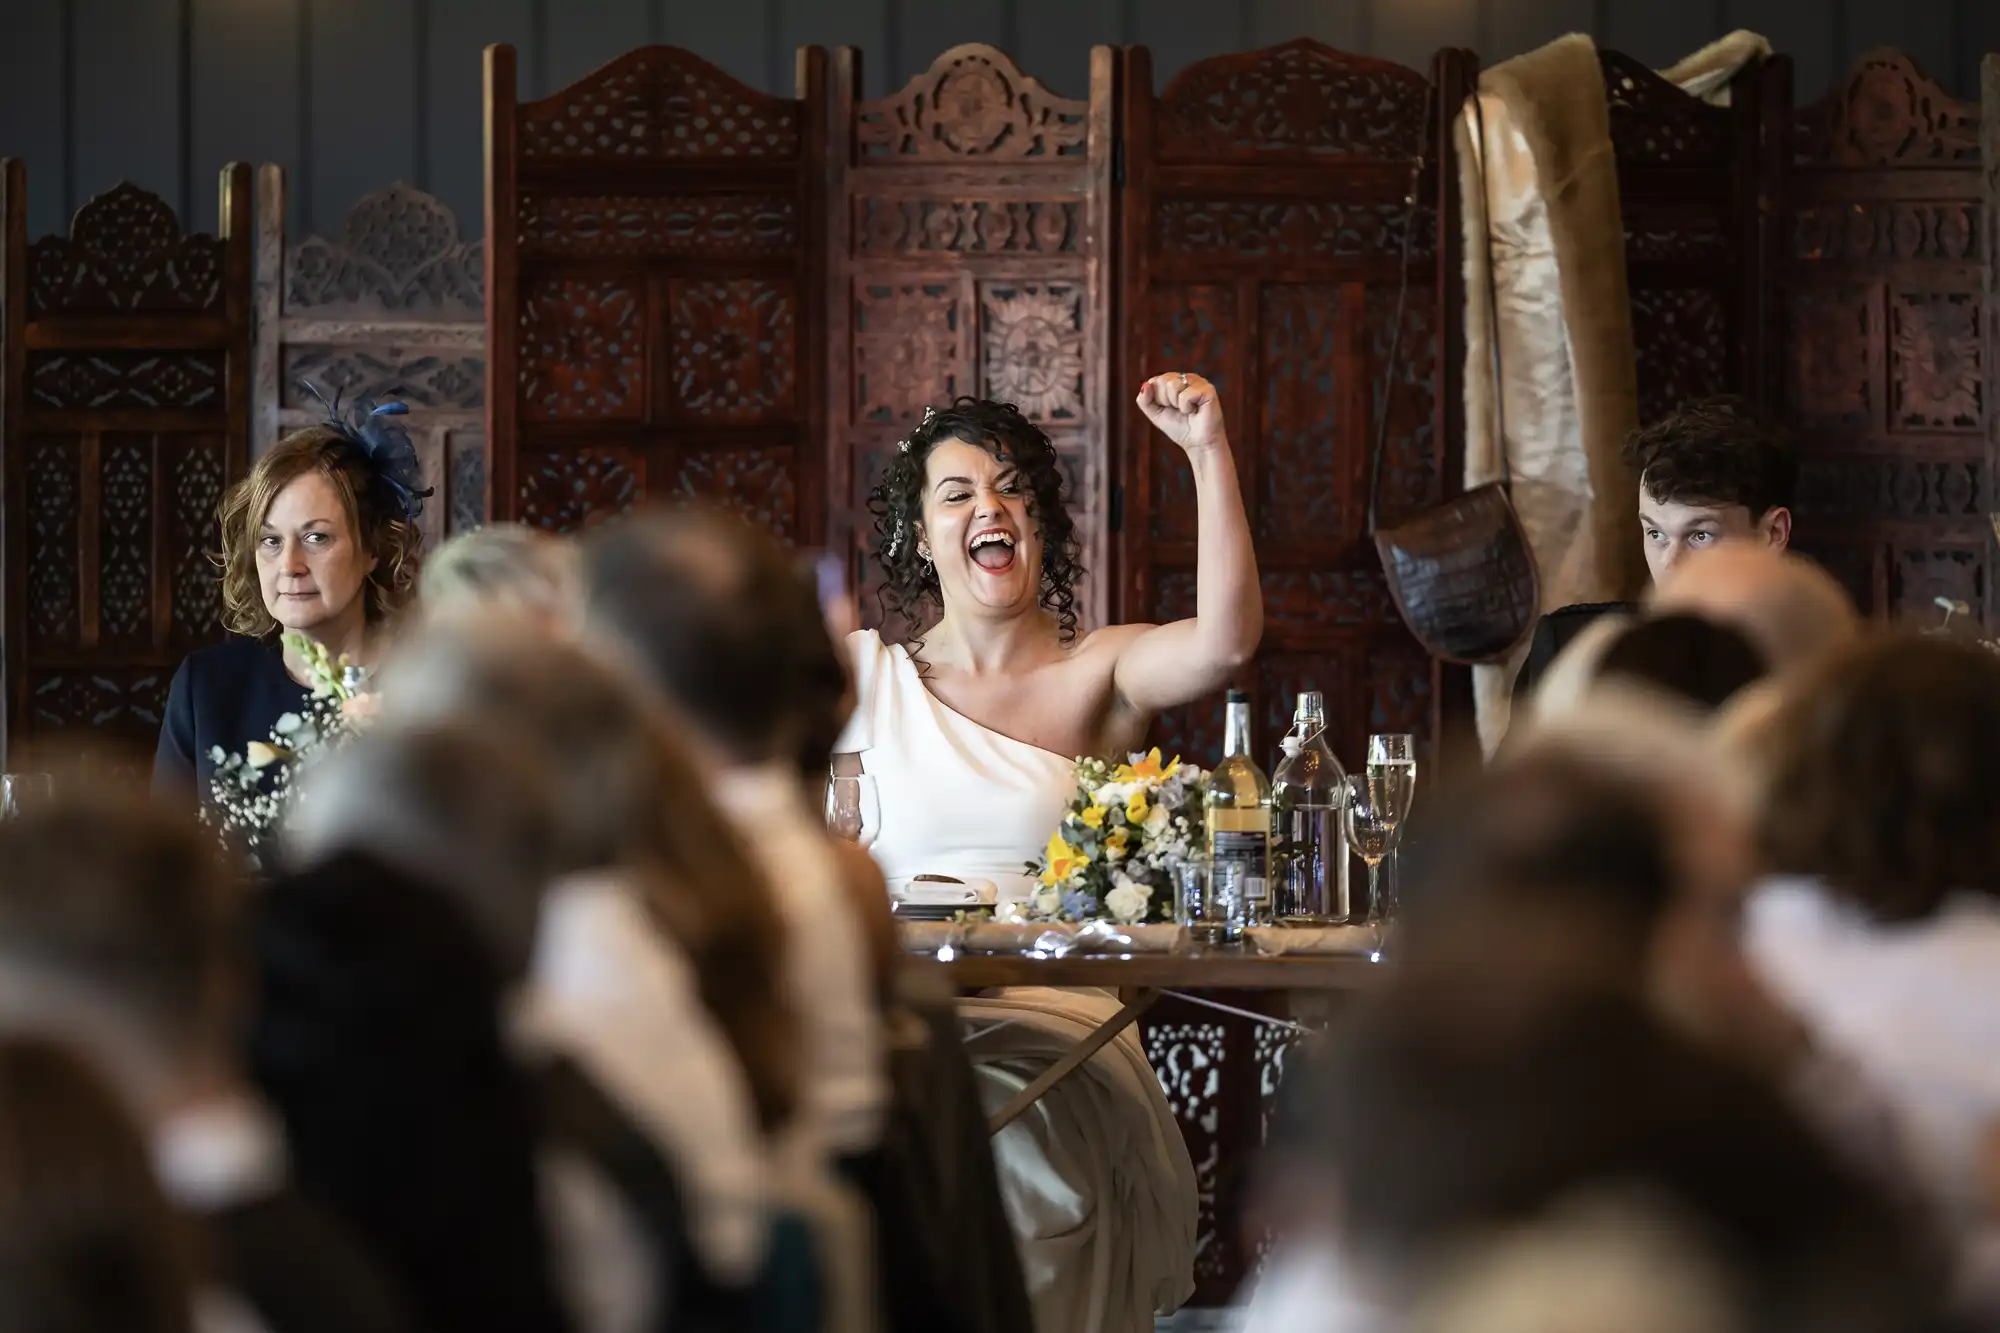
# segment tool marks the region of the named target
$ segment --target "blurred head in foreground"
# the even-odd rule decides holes
[[[1980,646],[1930,635],[1896,634],[1877,636],[1825,661],[1786,696],[1769,728],[1772,750],[1761,842],[1771,870],[1814,877],[1885,923],[1927,917],[1954,891],[2000,896],[2000,657]]]
[[[183,1227],[156,1183],[145,1140],[112,1089],[76,1055],[47,1040],[15,1034],[0,1038],[0,1306],[7,1329],[20,1333],[188,1333],[192,1326],[194,1291]]]
[[[783,944],[773,897],[705,790],[702,776],[664,714],[625,671],[580,647],[553,639],[510,618],[433,627],[403,644],[385,671],[380,726],[395,728],[449,722],[511,738],[548,782],[555,808],[560,863],[565,873],[613,872],[633,878],[661,927],[685,952],[696,973],[703,1001],[720,1024],[747,1071],[762,1119],[769,1125],[784,1121],[795,1097],[794,1032],[778,988]]]
[[[449,540],[424,561],[420,582],[421,603],[425,616],[433,620],[504,611],[524,616],[559,634],[571,633],[578,617],[580,599],[577,546],[572,539],[520,524],[492,524]]]
[[[1562,652],[1534,694],[1532,721],[1557,718],[1581,708],[1604,686],[1645,687],[1665,694],[1684,707],[1710,715],[1766,674],[1766,662],[1754,643],[1741,631],[1694,614],[1671,613],[1643,618],[1606,615],[1585,628]]]
[[[1690,613],[1742,630],[1776,674],[1786,674],[1851,641],[1860,634],[1860,620],[1848,595],[1824,568],[1802,557],[1746,542],[1725,542],[1693,555],[1659,583],[1650,606],[1654,614]]]
[[[600,530],[585,547],[586,627],[629,660],[728,764],[795,764],[807,775],[822,778],[849,707],[847,671],[830,636],[814,583],[773,537],[728,513],[683,507],[638,515]]]
[[[284,830],[287,860],[294,865],[313,866],[347,853],[375,857],[453,898],[492,948],[502,977],[517,981],[528,969],[543,891],[563,868],[563,847],[551,783],[520,748],[495,732],[447,724],[373,727],[313,767],[304,779]]]
[[[0,823],[0,1001],[8,1012],[61,1032],[86,1047],[145,1116],[164,1116],[191,1094],[212,1093],[232,1082],[244,980],[240,946],[241,884],[227,872],[212,837],[183,815],[160,808],[137,794],[71,783],[51,803]]]
[[[1629,998],[1482,976],[1426,974],[1395,979],[1368,1001],[1315,1069],[1314,1089],[1342,1220],[1343,1245],[1397,1304],[1416,1304],[1438,1318],[1452,1283],[1539,1231],[1546,1243],[1590,1216],[1595,1245],[1621,1241],[1666,1255],[1647,1305],[1681,1309],[1695,1328],[1734,1327],[1764,1330],[1895,1330],[1916,1326],[1937,1300],[1936,1271],[1905,1237],[1900,1219],[1850,1179],[1765,1083],[1674,1036]],[[1578,1292],[1539,1291],[1545,1312],[1573,1309]]]

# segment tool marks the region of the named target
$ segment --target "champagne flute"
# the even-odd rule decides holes
[[[1375,784],[1364,776],[1356,775],[1347,778],[1348,796],[1342,811],[1342,826],[1348,846],[1367,866],[1371,914],[1379,919],[1389,916],[1389,905],[1384,903],[1380,890],[1379,867],[1390,850],[1394,837],[1393,826],[1377,799]]]
[[[1389,879],[1391,901],[1399,897],[1399,849],[1401,828],[1413,804],[1417,775],[1413,738],[1409,733],[1382,733],[1369,736],[1366,769],[1367,779],[1389,829]]]

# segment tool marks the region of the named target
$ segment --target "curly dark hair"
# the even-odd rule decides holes
[[[1639,474],[1644,492],[1660,502],[1744,506],[1755,520],[1777,508],[1792,507],[1797,464],[1787,435],[1746,399],[1732,394],[1688,401],[1674,411],[1629,436],[1624,447],[1625,461]]]
[[[1777,721],[1760,841],[1772,870],[1818,877],[1882,922],[1926,918],[1953,891],[2000,896],[2000,657],[1984,647],[1930,635],[1900,632],[1872,638],[1823,664],[1791,694]]]
[[[1013,464],[1027,486],[1027,505],[1044,550],[1039,605],[1057,616],[1063,643],[1075,640],[1077,584],[1082,577],[1081,543],[1064,501],[1064,481],[1057,452],[1046,434],[1011,404],[960,395],[948,408],[930,411],[891,460],[868,502],[876,533],[874,553],[885,576],[880,596],[884,611],[917,626],[930,604],[941,605],[941,588],[935,571],[918,557],[915,525],[920,522],[928,456],[939,443],[954,438],[987,449],[999,460]]]

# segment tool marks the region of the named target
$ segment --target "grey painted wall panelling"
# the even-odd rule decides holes
[[[1065,98],[1087,98],[1089,90],[1089,52],[1094,45],[1115,45],[1125,40],[1121,26],[1122,0],[1012,0],[1016,33],[1014,55],[1024,69]]]
[[[1747,29],[1764,35],[1775,51],[1791,56],[1794,66],[1794,94],[1801,104],[1817,98],[1846,66],[1840,53],[1843,43],[1832,4],[1805,5],[1798,0],[1729,0],[1726,16],[1728,29]]]
[[[488,44],[512,44],[518,52],[517,75],[521,97],[531,99],[542,91],[532,83],[535,74],[533,0],[426,0],[425,100],[427,169],[419,185],[442,199],[454,211],[463,234],[469,238],[483,234],[483,51]]]
[[[898,20],[895,47],[895,68],[885,69],[885,92],[899,87],[924,68],[942,51],[966,42],[984,42],[1007,50],[1013,43],[1009,0],[905,0],[896,7]]]
[[[316,233],[335,238],[347,209],[360,197],[398,180],[420,185],[426,123],[418,107],[421,65],[419,4],[408,0],[308,0],[311,103],[307,155],[311,195],[306,225]]]
[[[653,0],[661,42],[695,51],[750,86],[768,92],[793,92],[792,54],[777,47],[777,0]],[[773,72],[774,54],[784,69]],[[783,82],[773,86],[774,73]]]
[[[1480,53],[1484,63],[1497,64],[1507,58],[1536,49],[1561,36],[1575,32],[1593,34],[1596,17],[1595,0],[1500,0],[1497,4],[1489,1]]]
[[[225,162],[276,163],[285,169],[288,183],[287,226],[296,236],[303,228],[312,191],[303,144],[306,86],[301,77],[305,18],[301,0],[193,0],[189,137],[196,179],[190,223],[209,232],[219,226],[216,175]],[[344,147],[331,147],[333,153],[344,154]],[[351,200],[334,202],[344,208]]]
[[[180,5],[172,3],[133,4],[126,0],[72,0],[76,53],[73,122],[77,201],[81,202],[127,179],[164,196],[185,220],[188,216],[187,181],[183,179],[181,42]],[[212,182],[212,170],[205,168],[198,175]],[[212,196],[208,205],[211,218],[215,206]]]
[[[1597,35],[1601,46],[1633,56],[1656,69],[1663,69],[1688,56],[1727,30],[1714,0],[1629,0],[1608,5],[1603,31]]]
[[[881,97],[889,87],[886,65],[894,63],[891,8],[908,4],[931,3],[946,4],[951,0],[786,0],[781,9],[779,71],[774,72],[769,88],[790,96],[795,90],[795,49],[801,46],[820,45],[830,49],[849,44],[863,49],[864,96]]]
[[[1480,51],[1486,47],[1480,38],[1481,8],[1480,0],[1425,0],[1421,3],[1411,3],[1406,0],[1372,0],[1373,55],[1428,73],[1432,57],[1441,47],[1460,46]]]
[[[1254,48],[1271,45],[1302,37],[1311,37],[1343,51],[1366,53],[1371,39],[1367,0],[1249,0],[1249,45]]]
[[[23,158],[26,169],[30,237],[66,229],[71,203],[65,147],[67,68],[64,52],[64,5],[61,0],[9,0],[0,19],[0,155]]]
[[[1249,10],[1247,4],[1223,5],[1207,0],[1145,0],[1132,6],[1128,40],[1149,47],[1157,91],[1162,90],[1186,66],[1207,57],[1246,49]]]
[[[1896,3],[1848,4],[1845,59],[1841,63],[1843,68],[1876,46],[1897,46],[1933,78],[1952,85],[1958,72],[1953,46],[1960,0],[1900,0]],[[2000,0],[1970,0],[1974,7],[1993,8]],[[1976,79],[1965,86],[1966,90],[1977,89]]]
[[[564,88],[620,55],[652,41],[651,0],[550,0],[547,31],[546,94]]]

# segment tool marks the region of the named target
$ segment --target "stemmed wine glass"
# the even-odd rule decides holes
[[[1413,804],[1417,775],[1412,735],[1405,733],[1382,733],[1369,736],[1365,773],[1374,800],[1382,808],[1382,818],[1388,830],[1389,904],[1393,909],[1400,891],[1398,854],[1401,828]]]
[[[1394,836],[1393,826],[1384,807],[1378,802],[1375,784],[1362,775],[1347,777],[1347,797],[1341,815],[1343,833],[1350,848],[1367,866],[1371,913],[1379,918],[1387,915],[1380,891],[1379,867],[1390,850]]]

